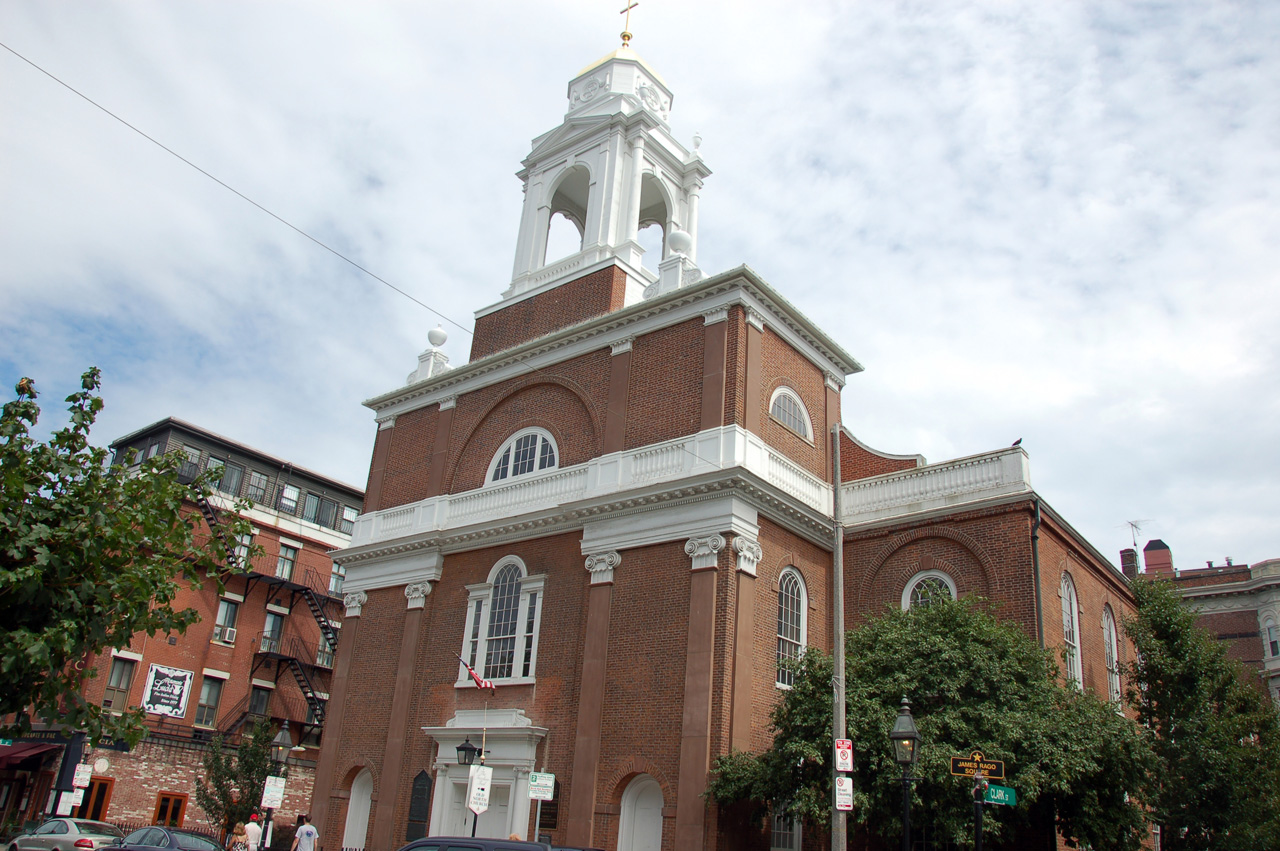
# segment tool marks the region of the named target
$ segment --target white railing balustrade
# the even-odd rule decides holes
[[[1014,493],[1031,492],[1027,454],[1021,448],[1011,448],[856,481],[842,486],[841,496],[844,524],[849,525],[962,504]]]

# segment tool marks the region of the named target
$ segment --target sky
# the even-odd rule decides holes
[[[1182,569],[1279,557],[1280,468],[1280,5],[1273,2],[946,2],[830,2],[642,0],[631,16],[632,46],[674,89],[671,129],[687,146],[696,132],[711,174],[700,196],[698,265],[709,274],[748,264],[864,365],[843,391],[844,424],[870,447],[937,461],[1003,448],[1021,437],[1038,493],[1115,564],[1120,549],[1161,537]],[[93,434],[99,444],[174,415],[346,482],[364,485],[376,427],[362,401],[403,384],[437,323],[450,334],[442,349],[456,365],[466,362],[474,311],[496,302],[510,282],[522,195],[516,173],[534,138],[562,121],[568,80],[619,45],[622,0],[461,3],[244,0],[0,0],[0,381],[7,401],[19,376],[35,379],[48,431],[64,422],[63,400],[89,366],[101,367],[106,405]],[[353,267],[341,253],[431,309]]]

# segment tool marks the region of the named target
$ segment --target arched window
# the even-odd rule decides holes
[[[770,415],[789,429],[807,440],[812,440],[812,431],[811,420],[803,402],[795,391],[788,387],[783,386],[774,391],[770,403]]]
[[[957,599],[958,595],[954,580],[946,573],[936,570],[926,570],[916,573],[907,583],[903,592],[901,603],[903,609],[918,608],[925,608],[940,601]]]
[[[807,628],[807,596],[802,575],[793,567],[786,567],[779,578],[778,597],[777,662],[776,684],[789,688],[794,682],[794,671],[784,668],[784,661],[798,659],[804,651]]]
[[[585,166],[578,164],[567,169],[562,173],[551,199],[550,215],[543,254],[543,265],[577,253],[582,250],[591,190],[590,173]]]
[[[496,454],[491,464],[487,481],[492,483],[540,471],[557,468],[558,464],[558,453],[556,444],[549,432],[540,428],[529,428],[519,431],[506,441]]]
[[[1064,655],[1067,680],[1083,691],[1082,667],[1079,638],[1078,600],[1074,584],[1069,574],[1064,572],[1061,579],[1060,593],[1062,612]]]
[[[1108,696],[1111,702],[1119,709],[1122,700],[1118,645],[1116,624],[1111,608],[1108,604],[1104,607],[1103,624],[1103,632],[1108,682]]]
[[[468,615],[462,655],[483,679],[508,683],[533,682],[536,666],[538,636],[540,625],[540,600],[545,576],[529,576],[524,564],[517,556],[508,556],[497,563],[490,574],[488,582],[469,586]],[[472,687],[476,684],[460,664],[456,687]]]

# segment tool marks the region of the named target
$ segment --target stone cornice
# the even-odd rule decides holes
[[[757,311],[784,336],[822,361],[821,368],[839,376],[861,371],[861,365],[747,267],[741,266],[663,295],[540,337],[424,380],[366,400],[364,404],[382,417],[439,402],[448,396],[469,392],[510,377],[531,367],[546,368],[558,362],[617,342],[627,336],[641,334],[700,316],[707,310],[739,304]]]

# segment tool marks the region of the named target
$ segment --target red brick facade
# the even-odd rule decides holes
[[[830,493],[830,423],[839,419],[839,387],[851,368],[831,359],[832,343],[793,331],[799,323],[763,313],[769,291],[755,277],[727,274],[678,299],[619,308],[602,317],[579,318],[543,343],[554,355],[508,379],[486,379],[504,361],[502,351],[447,374],[415,404],[388,396],[370,485],[381,510],[340,561],[349,567],[348,585],[367,594],[348,618],[337,678],[348,677],[339,736],[326,737],[313,806],[326,848],[355,844],[377,851],[393,851],[408,838],[413,777],[431,776],[431,831],[469,830],[457,795],[465,778],[454,751],[463,733],[475,744],[484,713],[513,720],[482,731],[504,744],[533,729],[522,756],[496,751],[490,762],[506,797],[478,823],[488,834],[533,836],[536,810],[517,807],[527,770],[554,772],[560,786],[556,821],[541,828],[554,842],[620,849],[639,815],[628,795],[642,780],[658,790],[661,848],[768,848],[768,834],[702,799],[711,760],[736,748],[760,751],[770,745],[769,712],[777,700],[779,582],[784,570],[795,570],[804,587],[804,644],[831,648],[831,544],[819,506]],[[1050,647],[1063,644],[1061,576],[1069,572],[1078,594],[1079,648],[1084,686],[1105,695],[1109,686],[1101,621],[1108,606],[1117,622],[1133,608],[1126,580],[1027,488],[1011,495],[953,500],[949,507],[849,525],[844,546],[846,609],[850,628],[901,601],[909,580],[923,569],[946,572],[961,596],[978,595]],[[458,655],[477,634],[475,600],[486,601],[493,570],[514,557],[540,589],[535,671],[529,680],[502,681],[490,697],[459,678]],[[494,483],[487,478],[496,455],[513,434],[532,427],[546,431],[559,449],[557,471]],[[924,471],[923,458],[880,454],[842,432],[841,465],[847,481]],[[808,434],[799,434],[770,413],[770,400],[781,386],[798,396],[811,420]],[[405,608],[414,582],[431,586],[420,608]],[[369,810],[367,831],[351,836],[354,808]],[[393,516],[417,526],[380,533]],[[538,487],[561,487],[550,501],[537,502]],[[732,473],[739,446],[751,473]],[[464,510],[480,511],[476,525],[453,517]],[[585,490],[568,492],[572,470]],[[493,499],[493,509],[463,508]],[[628,484],[605,485],[629,471]]]

